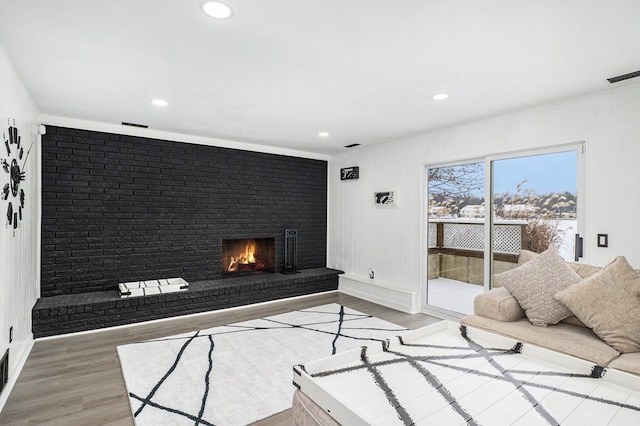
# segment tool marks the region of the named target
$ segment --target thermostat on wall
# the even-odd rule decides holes
[[[392,205],[396,204],[396,202],[395,191],[387,191],[385,192],[376,192],[374,195],[374,200],[376,205]]]

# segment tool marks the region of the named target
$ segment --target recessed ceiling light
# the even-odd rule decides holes
[[[439,101],[440,100],[444,100],[448,98],[449,96],[448,94],[444,93],[440,93],[432,96],[432,99],[435,100]]]
[[[328,137],[329,135],[329,133],[327,132],[318,132],[318,136],[323,137]]]
[[[214,18],[223,20],[231,18],[233,14],[233,9],[226,4],[218,1],[210,1],[202,4],[201,7],[204,13]]]
[[[168,103],[166,100],[160,99],[153,99],[150,101],[153,105],[157,106],[161,106],[163,107],[168,105]]]

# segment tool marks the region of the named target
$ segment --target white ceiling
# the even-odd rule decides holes
[[[146,124],[155,130],[245,142],[323,154],[343,152],[347,143],[374,144],[523,108],[549,103],[614,88],[605,78],[640,70],[640,0],[226,0],[236,13],[231,20],[217,21],[200,12],[201,0],[0,0],[0,41],[43,115],[118,124],[123,121]],[[151,98],[165,98],[170,104],[162,109],[148,103]],[[433,101],[430,96],[443,91],[451,95],[447,101]],[[331,132],[328,138],[318,138],[318,131]],[[616,85],[633,84],[637,78]]]

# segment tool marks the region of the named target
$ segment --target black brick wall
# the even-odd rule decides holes
[[[221,243],[223,238],[276,237],[276,271],[283,268],[284,229],[298,229],[298,265],[300,269],[324,267],[326,263],[326,237],[327,163],[323,161],[74,129],[49,126],[42,140],[42,235],[41,297],[116,289],[119,282],[181,276],[188,281],[216,279],[221,276]]]

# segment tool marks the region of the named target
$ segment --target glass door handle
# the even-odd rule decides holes
[[[583,238],[579,235],[581,234],[576,234],[575,237],[574,253],[575,257],[574,258],[577,263],[582,256],[583,258]]]

